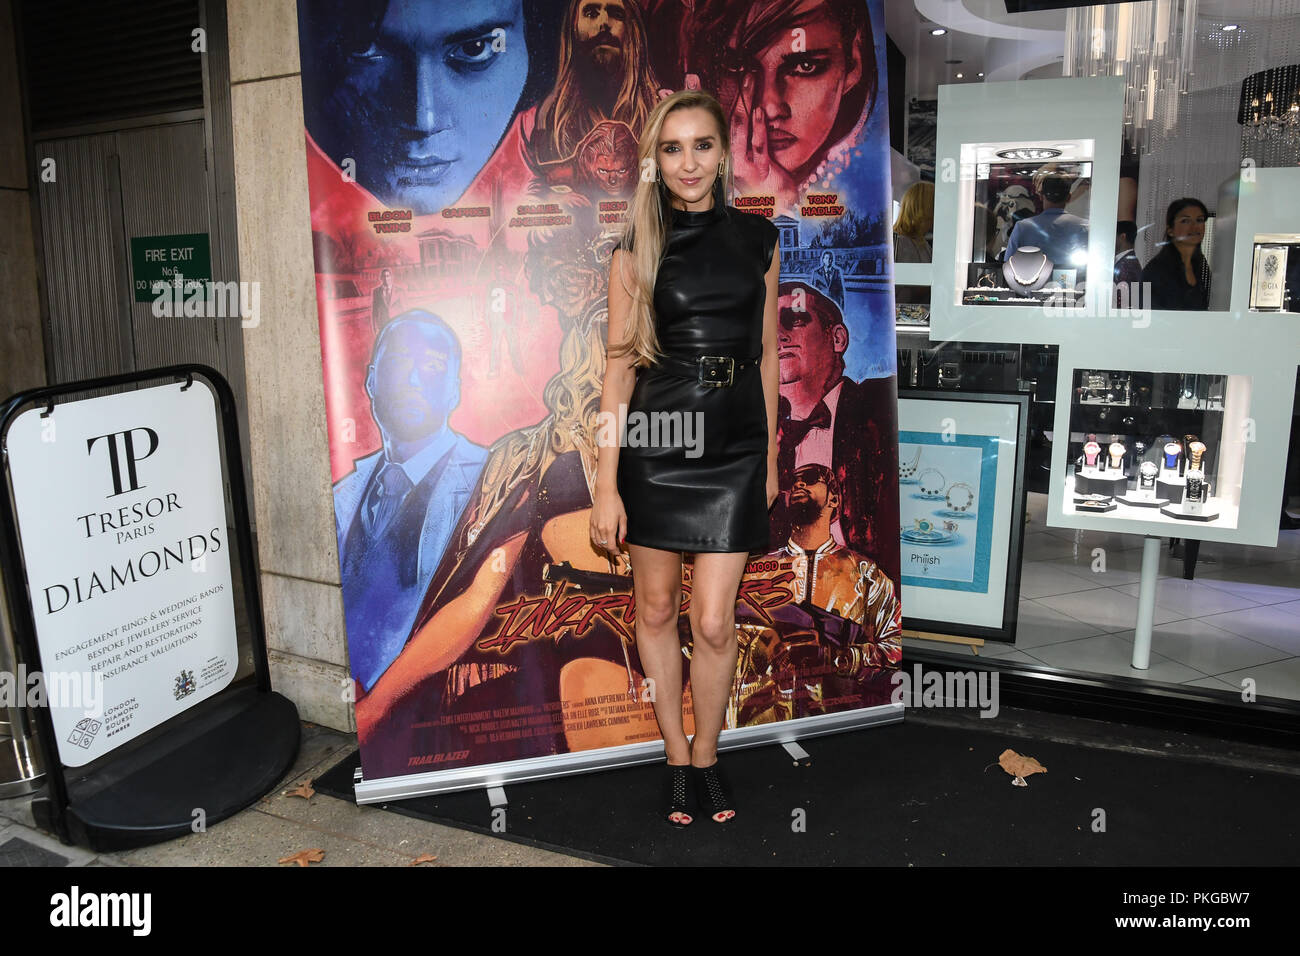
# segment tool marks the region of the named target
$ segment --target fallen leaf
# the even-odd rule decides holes
[[[998,763],[1006,772],[1014,777],[1012,782],[1014,786],[1028,786],[1024,778],[1034,773],[1048,772],[1037,760],[1031,757],[1022,756],[1013,750],[1007,749],[1000,755]]]
[[[431,863],[436,861],[437,859],[436,855],[433,855],[425,853],[427,854],[422,854],[410,862],[407,866],[414,866],[425,863]]]
[[[308,780],[292,790],[283,792],[285,796],[294,797],[302,797],[309,800],[316,792],[311,785],[314,781]]]
[[[279,859],[279,864],[294,863],[301,867],[306,867],[311,863],[318,863],[322,861],[325,854],[325,850],[318,848],[304,850],[284,858]]]

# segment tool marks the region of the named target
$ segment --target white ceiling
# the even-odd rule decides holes
[[[886,30],[907,59],[907,97],[934,98],[940,84],[1059,77],[1064,49],[1065,9],[1021,14],[1008,14],[1003,0],[885,0]],[[1238,23],[1243,31],[1257,31],[1262,38],[1283,25],[1290,34],[1300,13],[1300,0],[1198,0],[1198,34],[1213,31],[1226,22]],[[931,37],[930,30],[937,26],[948,28],[946,36]]]

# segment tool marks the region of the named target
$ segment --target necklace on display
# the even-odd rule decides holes
[[[900,463],[899,472],[901,478],[910,478],[915,475],[919,466],[919,462],[922,450],[918,447],[915,455],[910,464],[904,465]]]
[[[1016,257],[1014,253],[1007,261],[1013,277],[1020,285],[1028,287],[1038,280],[1042,274],[1044,268],[1050,261],[1045,253],[1040,253],[1042,259],[1033,275],[1027,279],[1021,276],[1015,265]]]

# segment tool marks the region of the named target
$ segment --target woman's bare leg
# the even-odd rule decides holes
[[[692,579],[689,614],[693,637],[693,648],[690,670],[695,726],[690,762],[700,768],[716,763],[718,738],[724,722],[727,704],[733,689],[738,650],[735,628],[735,610],[739,585],[748,557],[747,553],[699,553],[695,557]]]
[[[682,559],[681,553],[627,543],[633,574],[636,643],[643,671],[651,681],[653,707],[664,743],[668,763],[682,765],[690,763],[690,746],[684,731],[682,708],[682,655],[678,626],[681,593]]]

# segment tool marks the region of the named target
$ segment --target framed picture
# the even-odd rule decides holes
[[[1266,245],[1256,244],[1254,248],[1254,257],[1250,290],[1250,309],[1260,311],[1281,311],[1284,305],[1288,250],[1287,245]]]
[[[1025,509],[1024,481],[1028,394],[903,390],[899,392],[900,545],[904,626],[909,631],[980,638],[989,641],[1014,642]]]

